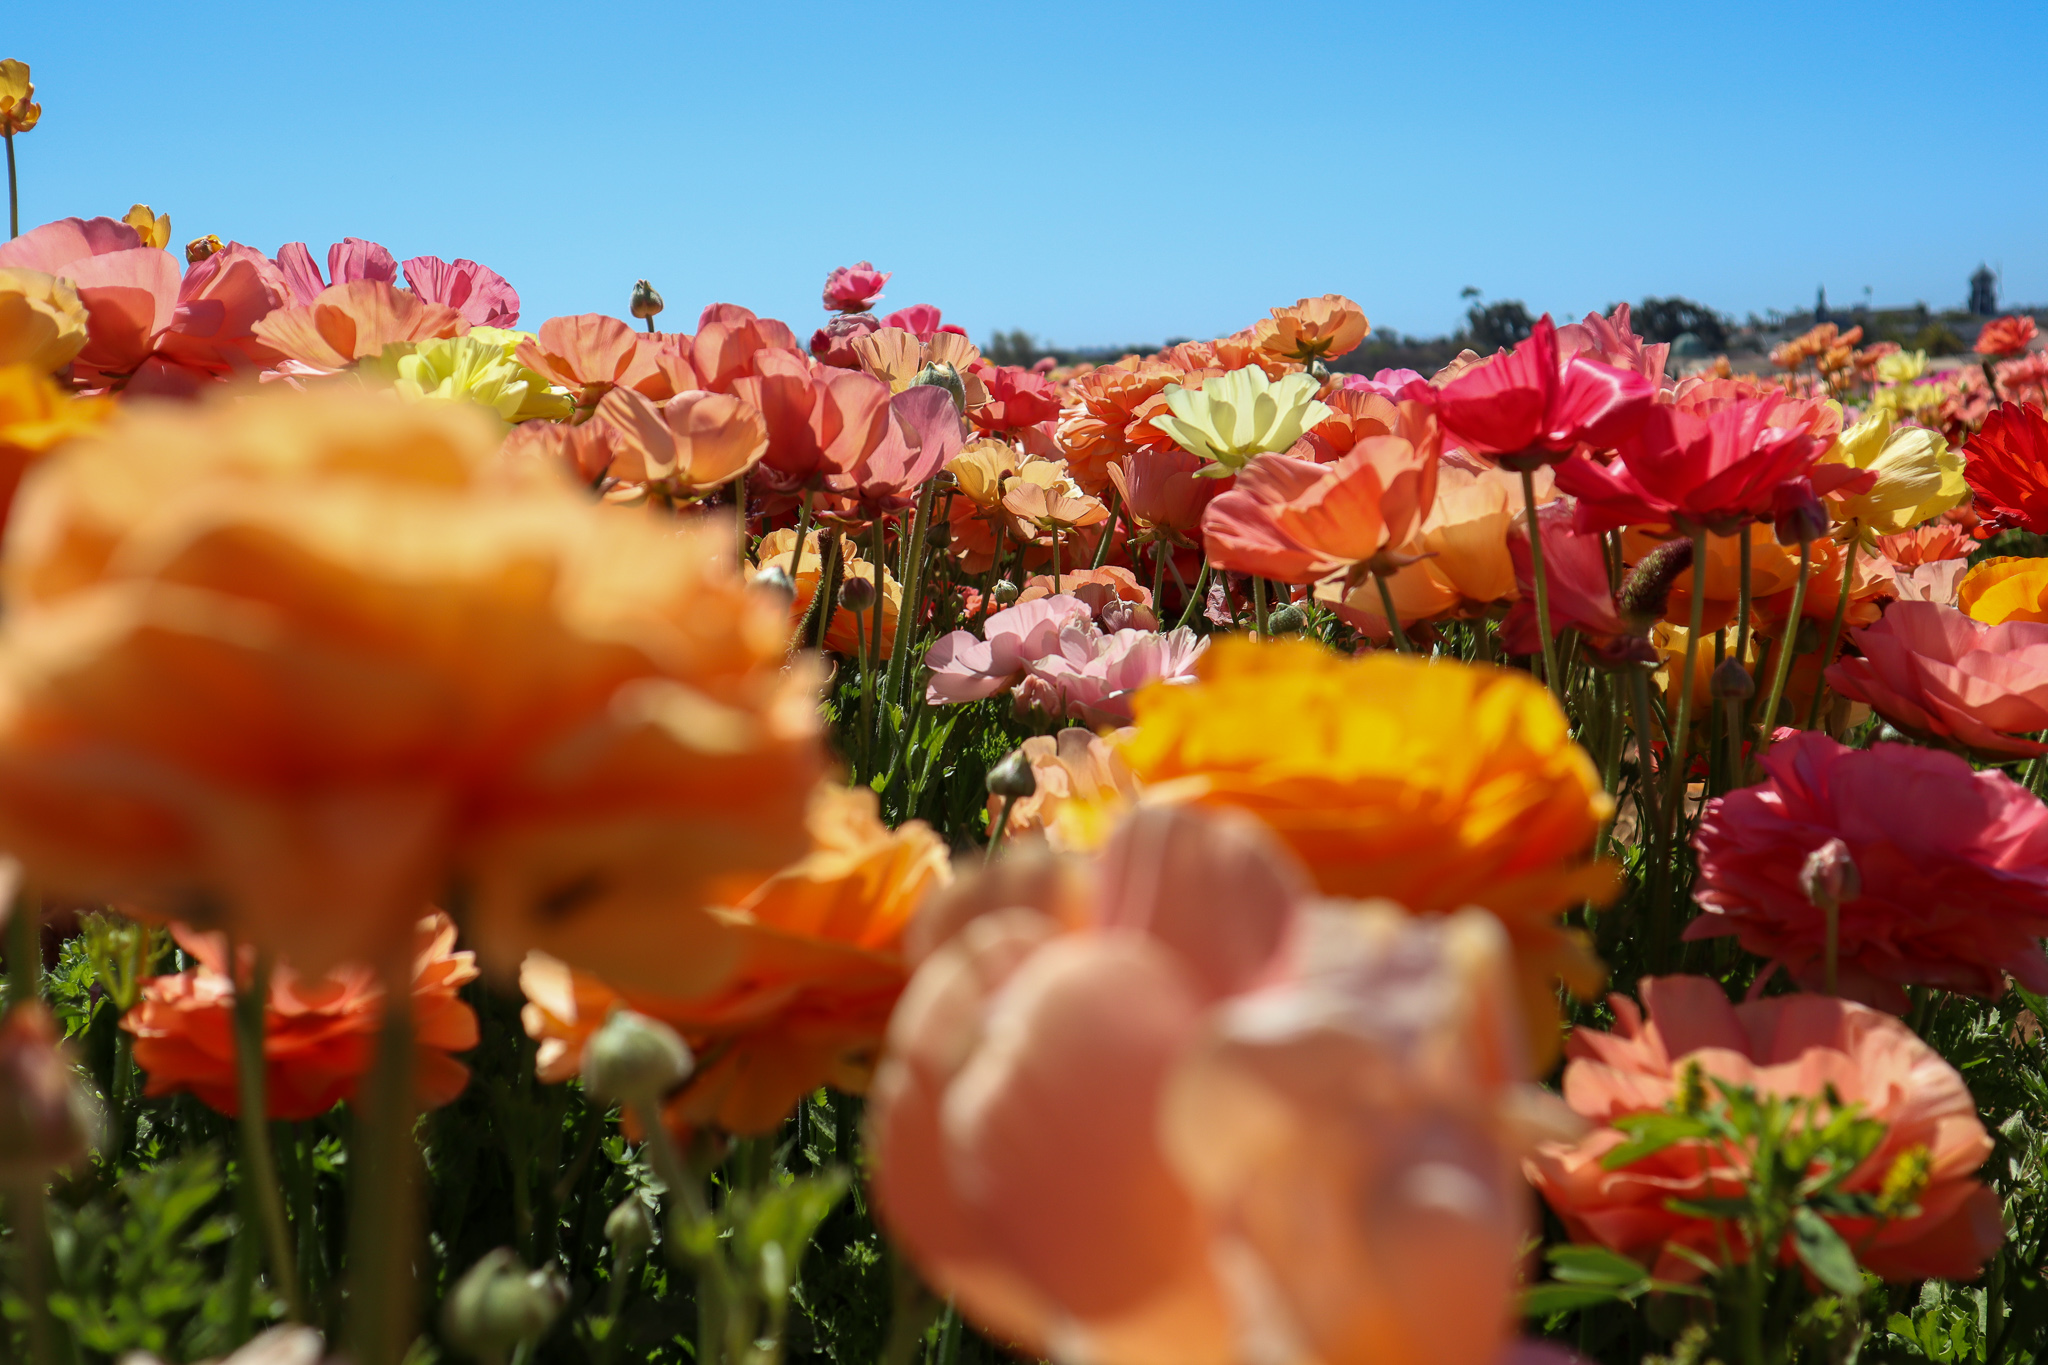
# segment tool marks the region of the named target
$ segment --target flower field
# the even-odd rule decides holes
[[[0,849],[6,973],[0,1032],[0,1362],[832,1365],[1507,1365],[2036,1361],[2048,1346],[2048,355],[2027,315],[1988,320],[1959,369],[1824,323],[1742,375],[1724,358],[1681,375],[1620,306],[1424,373],[1347,371],[1371,324],[1349,297],[1300,298],[1228,335],[1100,364],[1001,364],[867,261],[830,271],[816,316],[784,322],[713,302],[684,330],[650,281],[619,291],[623,313],[524,318],[515,285],[472,259],[173,237],[170,219],[138,204],[125,215],[15,224],[0,252]],[[25,64],[0,62],[10,183],[41,115]]]

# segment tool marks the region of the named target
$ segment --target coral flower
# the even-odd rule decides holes
[[[1164,401],[1170,413],[1152,418],[1152,425],[1185,449],[1211,462],[1208,473],[1219,476],[1241,470],[1254,455],[1283,451],[1331,414],[1330,408],[1315,398],[1319,383],[1307,374],[1295,373],[1274,383],[1255,365],[1207,380],[1197,390],[1174,385],[1164,389]]]
[[[1973,348],[1977,354],[1990,357],[2008,357],[2026,352],[2038,333],[2033,317],[2023,315],[2002,317],[1985,324],[1980,330]]]
[[[591,422],[607,425],[617,434],[617,451],[607,470],[616,478],[657,486],[672,499],[687,501],[702,497],[753,466],[766,452],[769,437],[761,415],[739,398],[697,391],[685,392],[657,405],[631,389],[614,387],[601,401]]]
[[[307,306],[331,286],[363,281],[369,281],[396,286],[400,268],[393,254],[380,244],[360,238],[347,237],[329,247],[327,255],[328,273],[324,278],[304,242],[289,243],[279,249],[275,262],[287,285],[287,305]]]
[[[788,325],[774,319],[760,318],[750,310],[735,304],[710,304],[700,314],[698,330],[690,346],[690,360],[702,388],[713,392],[734,393],[737,380],[762,373],[761,362],[770,353],[780,352],[800,358],[804,351]]]
[[[1961,610],[1976,620],[1993,625],[2009,622],[2048,622],[2048,559],[2012,556],[1987,558],[1968,571],[1958,584],[1958,604]]]
[[[1155,361],[1128,360],[1096,369],[1070,383],[1069,406],[1056,429],[1055,442],[1081,487],[1098,496],[1106,495],[1110,482],[1109,470],[1132,451],[1131,433],[1139,410],[1168,387],[1187,378],[1183,370]],[[1149,429],[1156,431],[1149,416],[1143,419]]]
[[[133,410],[43,463],[24,489],[5,548],[0,674],[0,835],[41,884],[230,932],[314,974],[344,960],[374,962],[403,941],[426,898],[461,877],[471,890],[473,946],[507,967],[535,946],[616,977],[665,985],[719,969],[697,946],[715,940],[708,919],[676,908],[712,877],[782,865],[800,846],[799,813],[820,765],[810,670],[788,671],[782,604],[746,590],[730,559],[730,525],[680,528],[610,513],[557,476],[520,478],[499,459],[499,424],[469,404],[424,404],[346,387],[316,394],[286,389],[179,409]]]
[[[809,532],[800,564],[795,562],[796,529],[782,528],[763,537],[757,548],[756,565],[746,571],[750,582],[773,565],[791,576],[795,591],[789,605],[788,627],[793,632],[807,615],[822,575],[825,544],[821,531]],[[880,650],[885,658],[893,648],[902,608],[902,588],[895,576],[884,565],[876,607],[861,613],[842,606],[836,607],[827,628],[825,649],[854,658],[873,643],[874,609],[881,612]],[[849,538],[840,540],[839,582],[855,577],[874,585],[876,568],[861,557],[858,542]]]
[[[1660,387],[1665,385],[1670,347],[1668,343],[1649,344],[1632,331],[1631,306],[1625,302],[1617,305],[1610,316],[1588,313],[1581,323],[1563,325],[1556,330],[1559,353],[1565,356],[1583,355],[1613,367],[1637,373]]]
[[[265,1016],[266,1101],[268,1117],[292,1121],[318,1117],[343,1100],[354,1100],[359,1081],[369,1069],[384,1011],[384,990],[372,969],[347,964],[317,978],[304,978],[282,963],[272,974]],[[144,982],[139,1003],[122,1018],[122,1027],[135,1036],[134,1057],[147,1076],[146,1096],[191,1093],[219,1113],[240,1114],[234,1014],[237,983],[228,973],[228,947],[223,935],[194,932],[178,924],[172,934],[197,967]],[[416,1096],[424,1108],[452,1102],[468,1084],[469,1070],[448,1054],[473,1049],[480,1041],[475,1014],[456,992],[478,975],[472,952],[453,952],[457,930],[446,916],[435,912],[416,926],[411,973]],[[245,954],[239,976],[247,980],[250,960]]]
[[[1256,456],[1238,475],[1234,487],[1211,502],[1203,514],[1202,536],[1213,565],[1292,583],[1313,583],[1340,573],[1360,582],[1369,573],[1397,568],[1402,557],[1392,553],[1407,543],[1434,502],[1438,463],[1435,451],[1420,451],[1399,436],[1367,437],[1334,464],[1322,465],[1282,455]]]
[[[974,372],[988,392],[988,402],[972,409],[970,415],[977,429],[989,432],[1015,431],[1054,420],[1060,414],[1060,402],[1051,384],[1042,377],[1021,367],[982,364],[974,367]]]
[[[1930,602],[1899,601],[1876,623],[1850,636],[1862,656],[1842,659],[1827,670],[1827,682],[1837,693],[1869,704],[1896,727],[1920,738],[1953,744],[1991,761],[2041,755],[2048,747],[2024,736],[2048,728],[2048,624],[2020,621],[1988,626],[1951,607]]]
[[[44,374],[54,374],[72,362],[88,341],[88,317],[73,283],[38,270],[0,267],[0,367],[22,365]]]
[[[1598,449],[1614,448],[1638,429],[1650,411],[1657,386],[1642,374],[1560,351],[1556,328],[1547,313],[1514,351],[1468,370],[1436,392],[1434,405],[1447,436],[1465,448],[1515,466],[1557,462],[1583,444]]]
[[[1695,841],[1701,867],[1694,893],[1704,912],[1686,929],[1689,940],[1732,934],[1751,953],[1783,963],[1810,989],[1822,981],[1825,934],[1824,912],[1800,889],[1800,873],[1808,856],[1831,839],[1841,839],[1860,873],[1861,895],[1840,905],[1838,936],[1842,994],[1897,1011],[1905,1009],[1907,983],[1996,997],[2009,974],[2032,991],[2048,990],[2048,964],[2040,940],[2048,931],[2048,807],[2001,772],[1976,770],[1955,754],[1887,742],[1854,751],[1817,732],[1800,732],[1778,743],[1763,761],[1766,781],[1710,801]]]
[[[1808,477],[1824,446],[1801,428],[1778,426],[1777,404],[1764,400],[1721,408],[1703,416],[1672,405],[1655,406],[1609,465],[1581,458],[1557,465],[1557,487],[1578,499],[1578,526],[1593,533],[1641,522],[1665,522],[1687,533],[1703,527],[1725,535],[1745,522],[1771,519],[1778,510],[1782,485]]]
[[[1560,975],[1578,992],[1597,987],[1600,968],[1583,944],[1556,923],[1558,911],[1589,898],[1604,899],[1614,892],[1613,870],[1588,859],[1596,833],[1612,809],[1589,756],[1571,741],[1567,721],[1550,694],[1525,674],[1381,653],[1345,660],[1308,641],[1259,644],[1233,637],[1215,642],[1192,685],[1142,692],[1134,708],[1136,732],[1122,750],[1140,784],[1208,805],[1241,808],[1254,814],[1298,854],[1327,895],[1390,898],[1420,914],[1477,905],[1501,918],[1515,946],[1535,1046],[1547,1051],[1554,1036],[1554,985]]]
[[[362,280],[330,286],[307,304],[280,308],[255,322],[253,334],[285,358],[287,373],[326,374],[345,369],[368,357],[381,357],[387,346],[460,336],[470,327],[456,309],[423,301],[411,293],[379,281]]]
[[[430,255],[407,259],[402,266],[407,285],[422,299],[454,308],[473,326],[511,329],[517,325],[521,304],[516,290],[496,272],[471,260],[459,258],[451,263]]]
[[[1975,1176],[1993,1148],[1962,1076],[1898,1020],[1849,1001],[1810,995],[1781,996],[1730,1006],[1718,982],[1699,976],[1645,978],[1641,1008],[1623,996],[1611,998],[1617,1025],[1611,1034],[1578,1028],[1568,1043],[1563,1093],[1576,1112],[1600,1126],[1578,1143],[1544,1142],[1524,1164],[1529,1177],[1577,1241],[1596,1243],[1645,1262],[1659,1278],[1683,1282],[1699,1277],[1696,1256],[1719,1262],[1728,1251],[1730,1228],[1673,1206],[1741,1194],[1748,1154],[1690,1138],[1612,1170],[1603,1160],[1630,1140],[1613,1123],[1617,1118],[1675,1108],[1689,1073],[1772,1097],[1822,1100],[1822,1123],[1836,1107],[1851,1107],[1884,1125],[1883,1138],[1843,1184],[1845,1192],[1876,1195],[1903,1170],[1925,1163],[1910,1216],[1884,1220],[1823,1212],[1866,1268],[1888,1280],[1973,1279],[2005,1239],[1999,1197]]]
[[[592,410],[613,387],[643,388],[660,376],[660,345],[617,318],[595,313],[547,319],[536,336],[523,340],[515,353],[517,361],[574,393],[579,410]],[[687,382],[684,388],[698,388],[697,383]]]
[[[715,912],[732,966],[712,988],[689,996],[620,992],[543,954],[530,955],[520,970],[525,1028],[540,1044],[535,1066],[542,1081],[562,1081],[578,1073],[584,1044],[614,1006],[623,1005],[665,1021],[683,1033],[699,1056],[699,1069],[665,1107],[665,1122],[681,1132],[709,1126],[740,1135],[773,1132],[802,1097],[827,1084],[848,1094],[866,1091],[887,1022],[907,977],[901,941],[912,914],[927,895],[951,880],[946,846],[922,821],[912,820],[893,830],[881,823],[874,793],[829,782],[816,788],[806,821],[813,847],[803,858],[764,881],[737,890]]]
[[[1964,444],[1964,476],[1974,497],[1973,509],[1987,526],[2000,529],[2014,527],[2038,534],[2048,532],[2048,416],[2031,404],[2007,403],[1993,409]]]
[[[916,928],[929,950],[896,1012],[870,1107],[875,1200],[890,1232],[939,1292],[954,1297],[970,1319],[1027,1351],[1117,1365],[1224,1365],[1240,1359],[1312,1359],[1338,1365],[1405,1359],[1484,1365],[1499,1353],[1510,1317],[1505,1293],[1529,1213],[1513,1167],[1520,1039],[1501,1008],[1505,956],[1496,927],[1476,913],[1420,924],[1384,907],[1311,907],[1299,871],[1254,823],[1224,813],[1140,809],[1093,861],[1001,865],[935,901]],[[1360,1085],[1330,1085],[1330,1075],[1373,1078]]]
[[[1033,777],[1033,794],[1009,802],[1007,838],[1042,836],[1055,847],[1066,846],[1062,811],[1102,804],[1121,806],[1138,795],[1135,780],[1116,747],[1122,731],[1105,736],[1084,728],[1068,726],[1051,735],[1032,736],[1019,747]],[[991,795],[987,812],[991,831],[1003,812],[1004,798]]]
[[[855,500],[866,517],[873,518],[904,510],[916,502],[920,489],[959,455],[963,448],[964,424],[950,395],[939,387],[927,385],[909,388],[889,399],[889,418],[883,439],[846,474],[827,476],[826,486]]]
[[[1964,527],[1950,523],[1938,523],[1878,538],[1878,548],[1896,568],[1916,568],[1949,561],[1966,560],[1975,550],[1977,543]]]
[[[848,475],[872,454],[890,433],[891,412],[889,388],[865,373],[816,365],[798,353],[767,348],[752,355],[754,373],[733,379],[730,390],[763,416],[770,445],[762,463],[768,483],[780,492],[820,487],[831,477]]]
[[[1153,538],[1164,536],[1175,543],[1190,543],[1188,537],[1199,528],[1205,509],[1223,487],[1220,481],[1200,476],[1207,460],[1173,445],[1163,450],[1154,448],[1133,449],[1120,463],[1108,465],[1108,477],[1117,491],[1124,513]]]
[[[972,413],[990,401],[990,395],[983,377],[986,368],[978,351],[964,335],[954,331],[942,331],[922,336],[886,322],[882,328],[850,343],[862,370],[888,385],[891,393],[900,393],[920,381],[933,366],[949,372],[961,382],[963,408]]]
[[[862,261],[852,266],[842,266],[831,271],[823,288],[822,303],[828,311],[856,313],[868,311],[881,296],[881,292],[893,272],[877,271],[870,262]]]
[[[1251,338],[1258,349],[1270,355],[1300,362],[1339,357],[1355,349],[1370,332],[1370,324],[1357,304],[1342,295],[1330,294],[1314,298],[1303,298],[1291,307],[1271,309],[1271,317],[1254,325]]]

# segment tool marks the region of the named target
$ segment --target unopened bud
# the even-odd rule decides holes
[[[1819,907],[1838,906],[1855,901],[1861,894],[1860,873],[1845,842],[1837,837],[1828,840],[1808,856],[1799,875],[1800,888],[1810,902]]]
[[[1692,566],[1694,547],[1689,537],[1662,542],[1643,557],[1624,579],[1618,597],[1618,609],[1623,618],[1638,630],[1646,630],[1665,615],[1674,580]]]
[[[795,596],[795,586],[787,570],[780,565],[770,565],[759,572],[753,580],[753,586],[778,592],[790,597]]]
[[[73,1068],[50,1016],[40,1004],[32,1003],[13,1008],[0,1026],[0,1188],[42,1183],[53,1171],[79,1163],[94,1144],[98,1128],[97,1113]]]
[[[207,234],[187,242],[184,254],[189,265],[199,264],[224,249],[224,244],[218,236],[213,234]]]
[[[630,1195],[612,1210],[605,1224],[605,1236],[612,1249],[614,1260],[627,1267],[636,1266],[654,1243],[654,1224],[645,1204],[638,1195]]]
[[[654,1103],[689,1076],[695,1061],[683,1038],[667,1024],[630,1010],[616,1008],[586,1044],[582,1064],[582,1078],[586,1091],[602,1101],[626,1104]]]
[[[871,610],[875,602],[876,594],[873,582],[870,578],[848,576],[842,583],[838,596],[840,607],[856,614],[865,614]]]
[[[1305,615],[1300,607],[1292,603],[1285,603],[1271,610],[1267,618],[1267,634],[1276,636],[1301,632],[1306,623]]]
[[[443,1306],[442,1320],[443,1336],[460,1351],[487,1365],[502,1361],[515,1347],[543,1336],[568,1304],[569,1290],[566,1280],[556,1268],[529,1272],[510,1248],[501,1247],[486,1254],[460,1278]]]
[[[964,413],[966,405],[966,396],[964,382],[958,370],[951,363],[935,362],[924,366],[913,379],[911,386],[935,386],[943,389],[951,396],[957,409]]]
[[[1824,505],[1816,494],[1809,479],[1801,478],[1780,486],[1773,497],[1773,518],[1775,538],[1782,546],[1809,543],[1825,535],[1829,526],[1829,518]]]
[[[1020,589],[1016,584],[1007,580],[1001,580],[992,586],[990,593],[991,599],[1000,606],[1006,607],[1015,603],[1020,595]]]
[[[665,305],[661,295],[646,278],[635,282],[632,292],[629,305],[632,316],[641,320],[651,319],[664,311]]]
[[[1012,751],[990,768],[986,780],[986,788],[991,795],[1005,799],[1023,799],[1034,795],[1037,789],[1035,774],[1024,752],[1019,749]]]
[[[1721,701],[1747,700],[1754,696],[1756,689],[1755,682],[1748,670],[1736,659],[1731,657],[1724,659],[1713,671],[1710,677],[1710,691],[1714,699]]]

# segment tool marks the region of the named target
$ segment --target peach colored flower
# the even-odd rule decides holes
[[[358,1083],[369,1068],[384,1013],[384,990],[372,968],[345,964],[320,977],[303,978],[282,962],[273,971],[265,1014],[266,1101],[269,1118],[291,1120],[310,1119],[355,1096]],[[134,1058],[147,1075],[146,1096],[190,1093],[221,1114],[240,1114],[234,1017],[237,982],[229,976],[226,936],[173,925],[173,935],[197,967],[144,982],[140,1002],[121,1019],[122,1027],[135,1037]],[[456,926],[438,911],[418,921],[412,964],[415,1091],[422,1108],[452,1102],[468,1084],[469,1070],[449,1054],[473,1049],[480,1040],[474,1011],[457,997],[458,988],[477,977],[473,952],[455,952]],[[246,982],[253,958],[244,952],[238,976]]]
[[[1163,538],[1176,545],[1191,545],[1206,506],[1229,485],[1221,480],[1198,476],[1208,462],[1174,444],[1163,448],[1133,449],[1121,462],[1107,466],[1108,477],[1121,502],[1125,514],[1153,539]]]
[[[1025,740],[1020,749],[1034,776],[1034,793],[1011,803],[1006,838],[1042,835],[1059,848],[1066,844],[1061,823],[1062,808],[1102,803],[1121,804],[1138,793],[1135,780],[1116,748],[1117,741],[1127,737],[1127,731],[1117,731],[1106,737],[1084,728],[1070,727]],[[1000,816],[1003,798],[990,796],[987,813],[990,830]]]
[[[1252,327],[1252,343],[1267,354],[1299,362],[1340,357],[1356,348],[1370,332],[1370,324],[1357,304],[1342,295],[1330,294],[1314,298],[1303,298],[1290,307],[1271,309],[1272,316]]]
[[[1332,465],[1320,465],[1281,455],[1256,456],[1237,477],[1235,486],[1212,501],[1203,514],[1202,534],[1211,562],[1219,567],[1295,583],[1312,583],[1342,573],[1353,587],[1372,572],[1396,569],[1405,557],[1399,551],[1413,536],[1435,500],[1438,460],[1434,450],[1420,451],[1399,436],[1366,437]]]
[[[657,362],[668,339],[652,337],[609,315],[591,314],[551,318],[542,323],[537,335],[520,343],[514,355],[517,362],[576,395],[578,409],[591,411],[614,387],[667,389],[658,396],[665,399],[678,390]],[[693,370],[689,372],[683,390],[698,388]],[[666,347],[672,368],[676,362],[674,347]]]
[[[684,502],[700,498],[725,485],[759,461],[768,449],[767,429],[759,413],[739,398],[691,390],[657,405],[628,387],[614,387],[601,401],[589,425],[608,426],[616,436],[614,452],[605,470],[617,479],[655,486],[671,499]]]
[[[690,346],[690,360],[699,379],[699,386],[712,392],[736,393],[736,381],[762,373],[761,362],[768,354],[778,352],[801,356],[804,350],[789,327],[777,320],[761,318],[742,306],[730,304],[714,304],[707,306],[699,318],[699,328]]]
[[[2036,336],[2036,325],[2032,316],[2004,316],[1985,324],[1980,330],[1973,348],[1979,355],[1999,357],[2021,354],[2027,350]]]
[[[980,353],[965,336],[953,331],[935,331],[926,338],[885,321],[881,329],[851,341],[851,346],[864,372],[886,384],[894,395],[908,389],[928,365],[951,366],[962,382],[967,410],[979,409],[991,398],[983,380],[974,370],[982,363]]]
[[[1153,412],[1139,414],[1139,409],[1170,385],[1187,380],[1187,372],[1173,365],[1131,358],[1094,370],[1072,381],[1061,421],[1055,431],[1055,441],[1080,487],[1100,497],[1110,488],[1109,466],[1121,462],[1131,450],[1130,429],[1141,425],[1147,433],[1162,434],[1148,424]]]
[[[329,286],[307,304],[280,308],[254,323],[252,333],[286,359],[289,374],[325,374],[342,370],[365,358],[379,356],[388,345],[464,335],[470,327],[455,308],[425,302],[412,293],[378,281],[367,279]]]
[[[1827,682],[1837,693],[1869,704],[1896,727],[1923,739],[1949,743],[1990,761],[2041,755],[2048,747],[2026,737],[2048,727],[2048,624],[2016,621],[1989,627],[1951,607],[1929,602],[1901,601],[1893,604],[1877,623],[1852,633],[1849,641],[1862,655],[1844,658],[1827,669]]]
[[[1950,523],[1937,523],[1902,532],[1878,537],[1878,548],[1896,568],[1915,568],[1933,563],[1968,558],[1977,544],[1963,527]]]
[[[1617,1025],[1611,1034],[1578,1028],[1568,1043],[1563,1092],[1572,1109],[1597,1124],[1673,1106],[1687,1071],[1769,1096],[1818,1099],[1827,1094],[1885,1124],[1885,1136],[1844,1185],[1847,1192],[1877,1193],[1900,1162],[1926,1160],[1926,1185],[1914,1196],[1918,1214],[1888,1221],[1823,1213],[1868,1269],[1891,1281],[1974,1278],[2004,1240],[2000,1200],[1974,1176],[1993,1149],[1962,1076],[1898,1020],[1855,1003],[1823,996],[1789,994],[1731,1007],[1718,983],[1703,977],[1671,976],[1643,980],[1641,1008],[1623,996],[1611,997]],[[1670,1209],[1671,1202],[1740,1194],[1748,1154],[1690,1139],[1611,1171],[1602,1159],[1628,1141],[1620,1130],[1604,1125],[1577,1143],[1544,1142],[1525,1163],[1525,1171],[1576,1241],[1596,1243],[1648,1263],[1656,1277],[1679,1281],[1697,1279],[1700,1269],[1674,1247],[1719,1262],[1732,1228]]]
[[[795,562],[796,534],[794,528],[782,528],[765,535],[757,547],[755,564],[744,571],[750,583],[772,565],[792,575],[795,591],[789,606],[789,630],[796,631],[816,594],[823,567],[824,540],[821,531],[809,532],[800,565]],[[826,650],[856,658],[862,648],[872,645],[873,612],[859,612],[838,605],[827,627]],[[892,651],[902,608],[902,586],[884,565],[879,603],[881,614],[881,653],[884,658]],[[861,556],[856,540],[841,539],[840,583],[855,577],[874,584],[874,566]]]
[[[818,366],[799,353],[770,348],[751,354],[752,373],[731,380],[731,391],[763,416],[770,445],[761,465],[765,483],[781,492],[823,487],[829,478],[846,475],[861,465],[888,436],[891,413],[889,388],[865,373]]]

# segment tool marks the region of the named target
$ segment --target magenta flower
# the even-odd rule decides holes
[[[1663,387],[1670,346],[1666,343],[1648,344],[1632,330],[1630,305],[1625,302],[1617,305],[1610,317],[1590,312],[1581,323],[1568,324],[1557,329],[1558,350],[1564,356],[1582,355],[1613,367],[1638,373],[1659,387]]]
[[[403,269],[407,285],[423,300],[455,308],[473,326],[515,328],[521,311],[517,291],[498,273],[470,259],[457,259],[451,263],[430,255],[405,260]]]
[[[928,304],[915,304],[885,316],[882,320],[883,328],[896,328],[913,333],[920,342],[929,342],[938,331],[949,331],[966,336],[964,329],[941,321],[941,311],[937,306]]]
[[[1773,421],[1784,414],[1774,397],[1748,400],[1705,413],[1668,405],[1655,406],[1610,465],[1587,459],[1567,460],[1556,467],[1557,486],[1578,499],[1578,526],[1582,531],[1597,532],[1634,523],[1666,523],[1687,532],[1702,528],[1726,535],[1748,522],[1774,519],[1782,504],[1784,487],[1808,479],[1825,446],[1801,425],[1777,426]]]
[[[1464,448],[1516,468],[1561,460],[1583,445],[1598,449],[1614,448],[1640,428],[1652,405],[1657,386],[1641,374],[1561,351],[1556,327],[1547,313],[1512,353],[1496,357],[1463,373],[1436,393],[1436,411],[1445,432]]]
[[[870,262],[862,261],[852,266],[839,267],[830,272],[823,290],[822,303],[827,310],[846,313],[866,312],[879,297],[892,272],[877,271]]]
[[[1384,368],[1369,377],[1362,374],[1350,374],[1343,377],[1342,386],[1345,390],[1374,393],[1398,402],[1409,395],[1405,391],[1412,385],[1421,384],[1426,391],[1429,387],[1427,378],[1413,369]]]
[[[351,236],[329,247],[327,255],[329,278],[323,279],[305,242],[291,242],[279,249],[275,262],[286,280],[290,295],[288,305],[307,306],[330,284],[342,284],[362,280],[371,280],[396,286],[398,278],[398,264],[392,253],[377,243]]]

